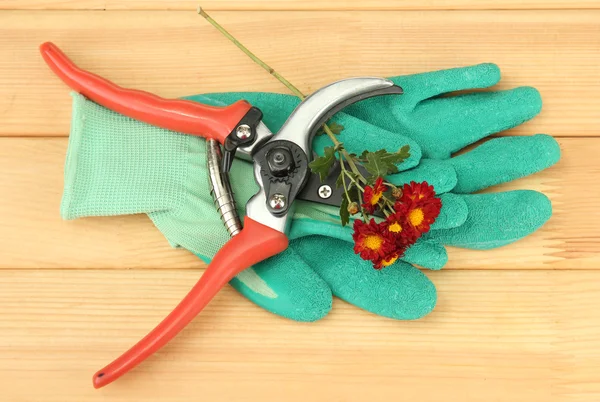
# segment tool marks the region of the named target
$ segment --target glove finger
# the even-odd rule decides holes
[[[421,101],[446,93],[460,90],[480,88],[486,88],[494,85],[500,80],[500,70],[495,64],[482,64],[472,66],[405,76],[389,78],[404,89],[404,93],[401,97],[393,96],[376,97],[364,100],[348,107],[343,111],[359,119],[392,132],[397,132],[400,128],[408,129],[410,133],[418,129],[419,121],[412,116],[413,109],[417,106],[421,106]],[[423,121],[430,122],[438,117],[438,110],[434,115],[428,117]],[[420,136],[410,136],[420,144]],[[422,148],[423,156],[427,153]]]
[[[334,295],[356,306],[381,316],[402,320],[411,320],[421,318],[433,310],[437,299],[436,289],[429,279],[419,270],[406,263],[399,262],[380,271],[373,269],[372,264],[361,259],[353,253],[352,246],[345,242],[331,239],[326,240],[319,236],[310,236],[293,242],[293,247],[305,260],[329,285]]]
[[[442,229],[447,229],[462,226],[466,220],[468,215],[468,209],[465,201],[461,196],[451,193],[441,194],[440,198],[442,202],[442,207],[439,215],[431,226],[431,230]]]
[[[447,252],[444,246],[435,239],[420,239],[406,251],[402,261],[428,269],[438,270],[444,267],[448,260]]]
[[[490,87],[498,83],[500,79],[500,69],[496,64],[488,63],[475,65],[405,76],[400,76],[389,78],[396,84],[403,88],[405,96],[415,103],[437,96],[451,92],[464,90],[484,88]]]
[[[424,134],[415,139],[421,146],[424,155],[430,158],[447,159],[455,152],[488,136],[519,125],[531,119],[541,111],[542,103],[539,92],[533,87],[521,87],[504,91],[476,93],[446,98],[438,98],[421,103],[415,110],[415,117],[417,121],[426,121],[430,124],[421,130]],[[438,116],[434,119],[430,119],[434,115]]]
[[[332,302],[331,290],[325,281],[310,268],[291,247],[283,252],[254,266],[243,271],[230,281],[231,286],[251,301],[270,312],[293,320],[307,322],[315,321],[324,317],[331,310]],[[199,256],[203,260],[208,263],[209,259]]]
[[[457,180],[456,173],[453,167],[445,161],[429,159],[423,159],[418,166],[413,169],[403,172],[386,176],[387,181],[397,186],[401,186],[412,181],[419,182],[427,181],[427,183],[433,186],[437,195],[451,191],[455,187]]]
[[[543,170],[557,163],[560,158],[560,147],[554,138],[547,135],[539,134],[534,136],[512,137],[504,137],[490,140],[471,151],[453,158],[448,161],[455,169],[458,178],[458,182],[453,192],[462,194],[475,192],[492,186],[521,178]]]
[[[525,237],[539,229],[550,217],[552,213],[551,201],[544,194],[531,190],[517,190],[507,192],[467,195],[462,196],[467,205],[469,213],[466,221],[462,226],[451,229],[436,230],[428,233],[428,238],[435,239],[445,245],[481,250],[485,250],[500,247],[512,243]]]

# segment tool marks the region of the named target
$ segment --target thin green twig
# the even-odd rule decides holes
[[[293,93],[303,101],[306,97],[300,90],[257,56],[253,53],[203,10],[201,6],[198,6],[197,13],[207,20],[212,25],[236,46],[256,63],[277,79]],[[325,123],[323,126],[324,131],[335,145],[340,148],[340,152],[348,161],[351,168],[355,174],[359,174],[358,170],[351,159],[348,153],[343,149],[342,145],[335,135]]]
[[[241,43],[223,27],[211,17],[199,6],[198,7],[197,12],[226,37],[255,62],[285,85],[289,89],[297,96],[303,100],[306,96],[292,84],[260,59]]]
[[[347,186],[344,175],[347,172],[343,163],[341,163],[342,176],[342,180],[344,191],[346,198],[347,199],[349,204],[353,201],[351,200]]]

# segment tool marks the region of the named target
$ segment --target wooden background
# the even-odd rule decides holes
[[[549,133],[557,137],[563,152],[561,163],[545,172],[497,189],[530,188],[546,192],[552,199],[556,214],[542,230],[518,243],[495,251],[475,252],[451,249],[448,269],[428,274],[439,289],[439,305],[429,317],[415,322],[398,322],[374,316],[335,299],[333,312],[319,323],[305,324],[287,321],[259,309],[228,287],[182,335],[131,374],[101,391],[91,388],[92,373],[132,344],[164,317],[202,273],[202,265],[186,251],[171,249],[145,215],[61,222],[58,212],[70,114],[69,90],[44,66],[36,47],[44,41],[53,40],[80,65],[122,84],[173,97],[203,92],[234,90],[286,91],[278,82],[260,69],[195,13],[196,1],[131,0],[31,1],[0,1],[0,344],[0,400],[5,401],[430,401],[600,401],[600,213],[600,162],[600,2],[593,0],[470,0],[230,1],[208,0],[201,5],[246,45],[306,93],[330,81],[356,75],[399,75],[490,61],[500,64],[504,75],[499,89],[531,84],[540,90],[545,103],[541,116],[507,134]]]

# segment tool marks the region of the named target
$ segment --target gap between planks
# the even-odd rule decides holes
[[[250,20],[244,12],[220,12],[213,15],[241,41],[305,92],[311,92],[329,82],[349,76],[368,75],[393,76],[493,61],[501,67],[504,77],[496,88],[505,89],[527,84],[539,88],[544,102],[544,109],[539,117],[509,132],[513,134],[547,132],[555,136],[597,136],[600,125],[600,82],[596,79],[600,60],[600,11],[544,11],[532,12],[502,11],[409,12],[362,12],[255,12]],[[146,90],[169,98],[205,92],[236,91],[262,91],[285,92],[285,88],[251,61],[194,12],[113,11],[109,12],[58,11],[50,13],[35,11],[4,11],[0,15],[3,34],[0,38],[0,135],[45,136],[67,133],[70,119],[70,100],[67,87],[54,76],[43,62],[37,51],[39,44],[48,40],[55,41],[78,64],[124,86]]]
[[[178,268],[192,269],[204,266],[195,256],[184,250],[173,250],[145,215],[88,218],[63,222],[58,214],[63,185],[63,169],[67,138],[45,139],[0,139],[0,181],[5,193],[0,198],[0,215],[4,217],[0,230],[0,241],[1,268]],[[574,139],[559,139],[563,154],[561,161],[555,166],[535,175],[492,189],[496,191],[520,189],[532,189],[545,193],[553,201],[554,215],[542,229],[530,236],[511,245],[489,251],[471,251],[450,247],[448,268],[473,269],[600,269],[600,240],[598,236],[600,217],[597,206],[600,202],[600,182],[595,179],[599,169],[596,156],[600,151],[600,139],[578,138]],[[587,196],[573,196],[580,193],[585,187]]]
[[[352,11],[437,10],[507,10],[580,9],[598,9],[600,5],[595,0],[507,0],[500,2],[496,0],[376,0],[369,1],[359,0],[248,0],[243,1],[217,0],[68,0],[59,1],[53,0],[3,0],[0,4],[0,9],[9,10],[158,10],[195,10],[198,5],[210,11],[326,11]]]

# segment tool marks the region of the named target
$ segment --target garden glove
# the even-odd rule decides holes
[[[351,253],[351,247],[337,241],[329,242],[312,235],[304,240],[291,242],[289,253],[300,252],[318,274],[317,278],[303,268],[293,280],[288,280],[290,268],[289,259],[286,255],[280,255],[264,263],[269,268],[255,268],[248,277],[231,281],[234,286],[251,298],[259,296],[273,297],[275,307],[269,303],[261,303],[264,307],[280,314],[297,319],[315,319],[322,313],[326,313],[327,307],[321,307],[330,304],[330,297],[318,279],[323,278],[337,295],[359,306],[379,314],[403,319],[416,318],[429,312],[435,303],[435,289],[419,271],[407,264],[399,264],[380,272],[374,270]],[[516,153],[505,152],[505,147],[495,146],[476,150],[463,156],[449,161],[425,160],[420,165],[408,172],[397,174],[405,180],[397,179],[396,183],[406,182],[412,173],[415,181],[427,180],[434,184],[438,193],[450,190],[458,185],[457,172],[468,172],[467,166],[475,167],[499,155],[517,155],[524,149],[529,149],[532,155],[539,153],[538,145],[543,143],[548,145],[550,152],[555,144],[548,136],[532,137],[533,141],[526,142],[514,142],[507,149],[515,149]],[[536,91],[526,88],[496,93],[495,97],[489,96],[481,106],[493,112],[489,99],[496,99],[496,104],[501,110],[504,105],[510,108],[494,115],[489,124],[478,123],[479,131],[469,130],[468,126],[452,140],[454,144],[468,144],[474,138],[478,139],[492,133],[500,121],[506,129],[534,116],[539,111],[540,101]],[[373,150],[384,148],[394,150],[405,143],[411,145],[412,157],[399,167],[413,167],[419,156],[419,147],[406,138],[392,132],[373,129],[349,114],[337,114],[335,120],[346,127],[340,136],[348,149],[353,150],[353,137],[349,134],[354,130],[379,134],[375,137],[377,142],[370,146],[369,142],[361,139],[358,150],[366,149]],[[467,235],[459,230],[472,219],[467,215],[469,199],[464,196],[448,195],[444,201],[444,212],[438,219],[438,228],[427,237],[432,240],[437,232],[445,241],[458,236],[471,241],[483,233],[476,226],[471,225]],[[210,103],[207,99],[213,99],[215,105],[220,102],[229,103],[229,99],[245,98],[255,105],[270,112],[264,116],[276,119],[280,115],[280,122],[265,122],[275,132],[298,102],[295,98],[283,95],[267,94],[213,94],[195,99],[205,103]],[[445,76],[450,81],[468,80],[473,87],[483,87],[490,84],[489,75],[497,71],[494,66],[484,65],[463,69],[450,70],[446,72],[430,73],[431,81],[424,89],[450,87],[442,85]],[[524,166],[521,161],[509,172],[505,169],[499,169],[495,174],[483,176],[486,178],[493,176],[494,183],[485,182],[474,185],[481,188],[526,175],[542,169],[555,162],[556,156],[548,155],[538,164]],[[324,230],[312,219],[311,212],[305,217],[300,216],[294,223],[292,231],[293,237],[316,233],[329,234],[335,233],[334,237],[348,239],[348,230],[326,225]],[[525,220],[532,223],[520,231],[515,231],[511,236],[512,241],[529,234],[543,223],[549,216],[549,203],[544,199],[534,197],[535,205],[525,211],[534,218]],[[305,278],[299,282],[318,284],[321,288],[312,285],[305,289],[310,293],[311,287],[315,292],[302,304],[303,294],[283,309],[278,308],[289,301],[289,297],[281,298],[282,290],[295,290],[293,284],[298,284],[300,278]],[[166,210],[161,206],[155,211],[143,211],[139,208],[119,213],[148,212],[159,228],[166,226],[160,222]],[[79,210],[80,216],[90,215],[89,208],[73,207],[72,203],[69,208],[64,208],[63,215],[68,216],[71,212]],[[321,295],[323,300],[329,301],[312,310],[319,313],[313,314],[305,314],[307,308],[318,306],[314,301],[314,295]],[[410,87],[411,77],[420,82],[428,81],[423,79],[426,74],[401,78],[407,83],[401,85]],[[321,258],[325,256],[331,257],[330,250],[340,251],[345,246],[348,251],[339,253],[340,258]],[[437,116],[432,109],[430,115],[434,119],[449,107],[439,103],[440,107]],[[96,129],[108,133],[110,125],[100,119],[102,123]],[[315,148],[318,152],[324,146],[319,144],[328,138],[324,137],[315,140]],[[512,202],[520,205],[526,197],[513,197],[507,198]],[[479,105],[475,98],[465,114],[469,114]],[[489,212],[494,212],[496,208],[484,208],[482,216],[489,219]],[[427,244],[426,240],[414,246],[407,253],[407,258],[422,244]],[[120,116],[112,116],[115,120],[119,117],[136,126],[142,124]],[[319,253],[317,249],[311,254],[311,243],[323,249],[325,253]],[[206,258],[211,251],[202,250],[198,251],[186,246]],[[438,99],[420,101],[426,105],[414,105],[427,108],[427,102],[434,102]],[[433,255],[439,254],[437,244],[433,242]],[[415,253],[417,257],[428,254],[426,247],[423,252]],[[119,127],[116,131],[124,131],[123,122],[118,122]],[[500,242],[506,243],[507,239],[502,231]],[[324,216],[327,220],[334,215],[327,211]],[[161,229],[165,234],[176,227],[172,226],[167,230]],[[453,98],[448,98],[449,105],[452,109]],[[144,131],[159,130],[148,126]],[[114,211],[105,211],[100,214],[114,214]],[[242,201],[238,200],[238,205],[246,204],[242,196]],[[439,153],[428,152],[428,155],[439,156]],[[171,242],[175,244],[184,245],[184,241]],[[350,289],[352,294],[346,294],[343,289]],[[303,306],[299,309],[292,305],[298,303]],[[191,147],[193,152],[202,152],[197,148]],[[473,220],[477,223],[484,221],[480,218]],[[413,134],[409,129],[402,134]],[[217,225],[221,224],[215,212]],[[92,103],[91,109],[100,107]],[[387,295],[383,303],[381,295]],[[355,106],[360,113],[360,104]],[[74,127],[77,125],[74,112]],[[340,270],[328,269],[337,266]],[[140,129],[133,129],[139,135]],[[302,290],[294,292],[299,296]],[[479,76],[479,81],[471,78]],[[290,313],[290,305],[295,312]],[[182,158],[186,161],[195,158]],[[431,171],[436,173],[427,176]],[[236,179],[232,179],[235,187]],[[478,202],[470,202],[476,206]],[[461,89],[467,86],[463,83]],[[440,257],[434,259],[440,262]],[[376,112],[381,108],[375,107]],[[354,269],[340,269],[342,267]],[[292,288],[285,285],[292,284]],[[466,183],[470,180],[461,180]],[[423,142],[426,146],[431,144]],[[447,123],[452,125],[452,120]],[[85,138],[89,140],[89,134]],[[447,207],[454,204],[452,208]]]

